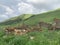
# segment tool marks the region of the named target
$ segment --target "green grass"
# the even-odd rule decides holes
[[[47,22],[48,23],[52,23],[54,18],[59,18],[60,20],[60,10],[54,10],[56,11],[51,11],[46,13],[40,14],[34,14],[36,15],[30,14],[24,14],[20,16],[12,18],[4,22],[0,23],[0,45],[60,45],[60,30],[50,31],[46,29],[42,29],[44,30],[41,32],[31,32],[26,35],[26,34],[21,36],[17,35],[5,35],[5,31],[4,33],[5,27],[10,26],[12,27],[17,26],[23,23],[24,22],[26,24],[31,25],[35,25],[39,23],[41,21]],[[34,36],[35,38],[32,40],[31,41],[30,36]]]
[[[0,33],[0,45],[60,45],[60,31],[52,31],[44,30],[41,32],[33,32],[29,33],[26,35],[18,36],[20,35],[4,35],[2,31]],[[36,37],[32,40],[30,38],[30,36]]]

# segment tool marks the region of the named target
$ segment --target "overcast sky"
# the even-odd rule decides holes
[[[56,9],[60,8],[60,0],[0,0],[0,21],[2,21],[6,19],[10,19],[8,18],[16,16],[23,14],[27,14],[28,13],[29,14],[42,13],[47,11]]]

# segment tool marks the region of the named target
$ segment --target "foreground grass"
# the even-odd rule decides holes
[[[4,30],[0,31],[0,45],[60,45],[60,31],[49,31],[45,29],[46,30],[44,30],[41,32],[34,32],[28,33],[26,36],[26,34],[21,36],[17,35],[5,35],[4,31],[2,31]],[[30,36],[36,37],[34,39],[30,39]]]

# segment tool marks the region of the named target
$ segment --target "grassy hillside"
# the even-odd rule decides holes
[[[30,24],[34,25],[32,24],[36,24],[41,21],[42,21],[50,23],[52,22],[53,18],[60,18],[60,10],[56,10],[54,11],[53,11],[41,14],[37,14],[36,16],[32,17],[25,21],[25,23],[32,25]]]
[[[26,24],[30,25],[34,25],[41,21],[47,22],[50,23],[52,22],[53,18],[60,18],[60,10],[54,10],[56,11],[51,11],[46,13],[40,14],[34,14],[36,15],[28,14],[24,14],[20,16],[12,18],[2,23],[4,25],[15,25],[13,26],[21,24],[23,22]]]
[[[28,14],[24,14],[13,18],[11,18],[5,21],[0,23],[0,25],[6,25],[9,26],[7,25],[14,26],[19,25],[20,24],[24,21],[36,15]]]
[[[60,20],[60,10],[54,10],[56,11],[51,11],[46,13],[31,15],[33,14],[24,14],[20,16],[16,17],[10,19],[5,21],[5,22],[0,23],[0,45],[60,45],[60,30],[56,31],[50,31],[46,29],[42,29],[44,30],[41,32],[34,32],[28,33],[27,35],[17,36],[19,35],[14,36],[16,35],[5,35],[4,28],[7,26],[17,26],[23,23],[24,22],[26,24],[30,25],[34,25],[40,22],[41,21],[47,22],[48,23],[52,23],[54,17],[55,18],[59,18]],[[31,41],[30,36],[34,36],[35,38],[32,40]]]

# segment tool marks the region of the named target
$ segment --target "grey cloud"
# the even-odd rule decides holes
[[[32,4],[35,8],[40,9],[52,10],[53,8],[53,6],[58,6],[56,5],[60,4],[60,0],[48,0],[44,3],[39,3],[27,2],[28,3]]]
[[[16,5],[18,2],[15,0],[0,0],[0,4],[7,5],[7,6]]]
[[[0,22],[5,20],[8,19],[9,19],[7,15],[0,15]]]
[[[5,8],[0,6],[0,14],[6,13],[5,12]]]

